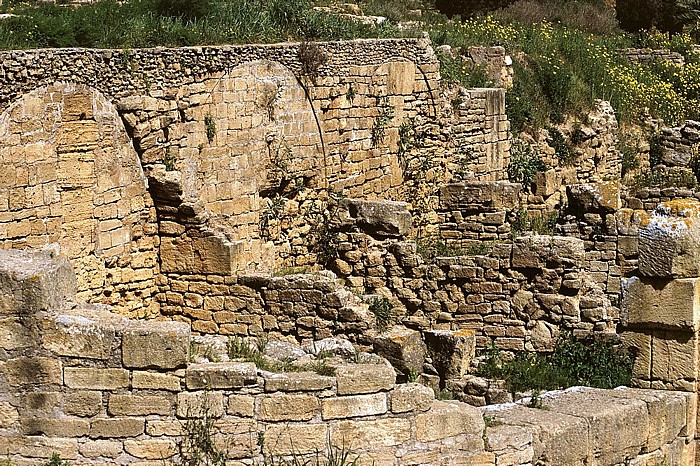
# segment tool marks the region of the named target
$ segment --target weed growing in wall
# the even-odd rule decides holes
[[[298,54],[298,59],[301,64],[301,71],[303,76],[307,76],[311,81],[315,83],[318,77],[320,68],[327,62],[327,57],[321,49],[318,44],[310,42],[302,42],[299,47]]]
[[[465,255],[465,251],[458,247],[451,245],[441,238],[433,236],[429,236],[416,239],[417,252],[423,258],[425,262],[431,262],[437,257],[449,257]]]
[[[216,123],[213,116],[209,113],[204,117],[204,121],[206,132],[206,136],[209,143],[211,144],[216,136],[217,132]]]
[[[512,145],[510,162],[508,168],[508,176],[510,181],[516,183],[522,183],[526,189],[529,187],[536,173],[544,171],[548,168],[547,166],[528,143],[519,139],[515,139]]]
[[[531,214],[524,209],[520,208],[515,211],[513,220],[511,223],[511,231],[513,236],[517,236],[523,233],[528,232],[541,235],[552,235],[556,233],[556,227],[559,217],[558,212],[552,212],[545,214]]]
[[[375,316],[377,327],[380,331],[385,330],[394,320],[394,309],[390,301],[385,297],[373,297],[369,303],[369,311]]]
[[[226,466],[228,451],[217,443],[214,436],[216,419],[212,414],[206,395],[197,411],[188,406],[187,418],[182,424],[183,435],[177,445],[179,459],[175,464],[179,466]]]
[[[394,110],[390,104],[388,96],[379,96],[377,99],[377,105],[378,113],[371,129],[371,139],[372,147],[378,147],[384,140],[386,136],[386,130],[388,125],[394,117]]]
[[[171,152],[169,147],[165,149],[165,154],[163,158],[163,163],[165,167],[166,171],[172,171],[176,170],[176,163],[177,159]]]
[[[639,156],[640,150],[640,141],[623,133],[620,136],[617,144],[617,148],[621,155],[621,175],[624,177],[631,172],[638,169],[640,165],[640,160]]]
[[[567,332],[559,338],[552,353],[548,354],[522,352],[516,354],[512,360],[505,360],[499,350],[493,346],[484,351],[485,358],[478,368],[478,375],[489,378],[504,379],[509,390],[514,393],[532,390],[547,390],[563,388],[578,385],[583,385],[601,388],[612,388],[623,385],[628,385],[631,379],[634,357],[613,341],[593,338],[577,339]]]
[[[553,148],[558,159],[561,165],[570,165],[576,160],[577,155],[572,145],[565,137],[559,129],[551,126],[547,128],[548,134],[548,145]]]
[[[256,344],[251,344],[246,340],[240,337],[230,337],[227,343],[228,357],[232,360],[241,359],[245,361],[254,363],[259,369],[271,372],[300,372],[309,371],[314,372],[320,375],[331,376],[335,376],[335,368],[327,363],[324,358],[318,357],[315,361],[299,364],[292,361],[274,361],[264,356],[264,349],[266,342],[264,339],[258,339]]]
[[[53,452],[49,460],[44,466],[70,466],[69,462],[62,459],[59,453]],[[9,458],[7,464],[9,465]]]

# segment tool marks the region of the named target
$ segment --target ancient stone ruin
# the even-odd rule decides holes
[[[441,85],[438,62],[427,40],[397,39],[323,43],[129,50],[68,49],[0,52],[0,453],[6,452],[14,465],[43,465],[55,453],[72,464],[180,464],[191,449],[191,430],[203,428],[231,464],[254,464],[349,450],[361,464],[402,465],[694,465],[696,460],[700,251],[700,205],[692,192],[630,191],[621,185],[614,112],[602,101],[584,129],[575,159],[537,175],[531,188],[507,181],[511,146],[503,88],[451,89]],[[547,410],[530,407],[506,391],[473,376],[475,355],[492,345],[506,352],[549,352],[565,332],[619,339],[636,354],[632,387],[609,390],[579,387],[541,395]],[[536,234],[531,222],[560,210],[554,234]],[[503,49],[470,51],[480,61],[503,61]],[[668,160],[683,160],[683,141],[665,148]],[[508,73],[494,65],[505,86]],[[439,399],[448,387],[455,400]]]

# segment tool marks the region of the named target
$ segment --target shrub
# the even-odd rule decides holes
[[[508,168],[508,176],[510,181],[516,183],[521,183],[528,187],[531,183],[533,178],[536,173],[546,170],[547,166],[538,155],[534,153],[531,146],[524,141],[517,139],[513,142],[511,150],[511,156]]]
[[[417,251],[426,262],[430,262],[437,257],[450,257],[464,255],[464,251],[460,248],[449,244],[441,238],[433,236],[429,236],[416,239]]]
[[[213,3],[212,0],[198,0],[194,1],[188,0],[156,0],[155,9],[158,14],[162,16],[177,17],[189,19],[201,18],[210,14],[213,7]]]
[[[440,62],[440,68],[441,76],[444,82],[454,83],[466,88],[491,87],[494,85],[493,81],[488,77],[486,68],[484,66],[475,64],[472,60],[458,56],[454,57],[444,53],[439,53],[438,58]]]
[[[377,327],[380,331],[384,330],[394,321],[394,309],[390,301],[385,297],[373,297],[369,303],[369,311],[375,316]]]
[[[680,12],[677,5],[677,0],[616,0],[616,15],[621,27],[625,30],[631,32],[637,32],[643,29],[649,29],[655,27],[663,31],[678,32],[682,31],[682,22],[680,16]]]

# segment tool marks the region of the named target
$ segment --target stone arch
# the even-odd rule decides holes
[[[112,304],[128,315],[154,311],[155,278],[158,266],[155,213],[140,162],[114,106],[99,92],[87,86],[73,83],[57,83],[38,88],[24,95],[0,115],[0,159],[4,162],[0,174],[0,248],[45,247],[56,243],[74,265],[78,279],[78,299]]]
[[[175,168],[179,173],[183,203],[200,205],[206,219],[205,228],[235,245],[235,259],[230,271],[275,267],[276,256],[275,247],[262,237],[260,229],[261,214],[267,208],[268,200],[286,191],[292,184],[301,183],[308,187],[323,187],[327,181],[323,175],[325,164],[323,141],[315,111],[304,88],[292,71],[282,64],[267,60],[257,60],[244,63],[199,84],[180,88],[177,99],[188,102],[185,118],[169,126],[169,150],[175,160]],[[168,251],[182,250],[180,240],[165,239],[164,271],[183,272],[199,260],[173,256]]]

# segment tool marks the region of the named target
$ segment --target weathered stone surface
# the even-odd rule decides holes
[[[123,369],[108,369],[90,368],[66,367],[64,370],[65,383],[68,387],[77,389],[98,390],[113,390],[121,388],[127,388],[129,385],[129,372]]]
[[[266,426],[264,434],[264,446],[266,453],[273,456],[278,455],[307,454],[323,451],[327,448],[328,436],[328,425],[324,423],[319,424],[303,423],[286,423],[282,424],[270,424]]]
[[[342,338],[325,338],[327,339],[316,340],[304,346],[304,350],[308,353],[316,356],[320,353],[325,353],[345,357],[352,357],[356,354],[356,350],[350,341]]]
[[[118,441],[102,440],[95,440],[93,441],[89,441],[82,443],[79,447],[80,454],[88,458],[96,458],[101,457],[113,459],[118,457],[123,451],[123,447],[122,443]]]
[[[255,399],[253,396],[243,395],[229,395],[228,400],[227,413],[231,415],[243,417],[250,417],[254,416],[255,406]]]
[[[61,314],[53,317],[47,324],[49,328],[45,329],[42,338],[43,347],[59,355],[102,360],[107,359],[111,356],[113,347],[117,345],[114,326],[107,324],[78,315]]]
[[[676,199],[659,205],[651,217],[644,220],[638,231],[639,237],[639,271],[641,275],[656,277],[683,278],[696,277],[700,276],[700,201],[683,199]]]
[[[190,365],[186,372],[185,378],[188,389],[202,389],[204,388],[215,389],[239,388],[257,383],[256,367],[254,363],[248,363],[231,362],[227,363],[211,363]]]
[[[54,258],[48,253],[42,253],[12,250],[0,250],[0,314],[31,314],[43,310],[57,310],[63,308],[66,302],[74,297],[76,288],[75,274],[71,265],[65,257]]]
[[[533,194],[540,196],[549,196],[557,192],[561,186],[562,182],[561,173],[553,169],[542,172],[537,172],[533,178]]]
[[[213,392],[199,391],[197,392],[182,392],[177,394],[177,416],[181,418],[199,418],[207,416],[210,417],[221,417],[224,413],[224,395],[220,392]]]
[[[15,387],[31,385],[33,386],[41,384],[63,384],[62,364],[60,360],[46,357],[21,357],[19,358],[11,359],[6,362],[2,370],[10,385]]]
[[[274,360],[281,361],[297,360],[306,356],[306,352],[299,346],[291,343],[274,340],[270,340],[265,343],[263,350],[263,355]]]
[[[640,453],[646,443],[649,433],[649,417],[646,403],[639,400],[618,398],[602,395],[596,391],[583,388],[569,390],[555,397],[546,397],[543,401],[551,412],[585,418],[590,424],[590,440],[596,462],[600,464],[615,464],[623,462],[626,457],[633,457]]]
[[[442,330],[428,331],[424,333],[427,349],[434,366],[444,379],[461,378],[467,373],[471,362],[475,354],[476,343],[474,330],[468,329],[456,330],[458,331]]]
[[[137,389],[166,390],[176,392],[181,390],[180,378],[172,375],[162,374],[153,372],[137,371],[132,372],[132,388]]]
[[[376,337],[373,343],[374,351],[388,360],[399,371],[405,374],[412,373],[421,373],[425,359],[426,351],[420,332],[408,329],[402,326],[394,326],[390,329],[382,333]]]
[[[620,191],[620,186],[619,182],[601,182],[603,183],[573,185],[567,186],[567,196],[570,210],[576,215],[581,216],[586,213],[612,213],[621,208]]]
[[[317,397],[313,395],[303,394],[296,395],[282,394],[275,394],[259,398],[258,419],[265,421],[309,421],[319,413],[319,402]]]
[[[433,389],[422,384],[416,383],[410,383],[398,385],[390,392],[389,403],[390,401],[390,408],[393,413],[398,413],[418,411],[427,411],[430,407],[435,397]]]
[[[687,332],[657,331],[652,334],[651,349],[651,379],[668,384],[675,389],[687,391],[695,391],[695,386],[698,376],[699,365],[698,338],[697,333]]]
[[[140,435],[144,432],[145,426],[145,420],[136,418],[111,418],[107,419],[96,419],[92,420],[89,435],[92,438],[102,438],[107,439],[114,438],[135,437]]]
[[[143,416],[151,414],[170,415],[172,410],[172,401],[168,398],[163,396],[147,395],[113,394],[109,396],[108,409],[108,413],[113,416]]]
[[[412,224],[412,218],[408,208],[408,204],[403,202],[376,200],[345,199],[343,202],[355,224],[369,234],[381,237],[401,237],[407,235],[411,228]]]
[[[376,393],[378,394],[361,395],[326,398],[321,400],[322,419],[326,420],[348,418],[362,416],[367,416],[378,415],[386,413],[388,409],[387,404],[387,395],[384,393]]]
[[[372,446],[372,448],[390,447],[397,446],[411,439],[411,425],[408,419],[393,418],[395,419],[382,419],[370,421],[341,421],[333,431],[331,439],[332,445],[341,448],[349,449],[353,446]]]
[[[99,413],[102,407],[102,393],[98,391],[79,391],[72,393],[67,393],[64,398],[64,402],[63,409],[66,414],[84,417],[88,417],[96,415]]]
[[[174,455],[177,451],[177,446],[173,440],[161,439],[148,439],[146,440],[128,440],[124,442],[124,448],[127,453],[138,458],[153,460],[165,460]]]
[[[582,268],[584,261],[584,243],[581,239],[570,237],[537,235],[529,236],[515,238],[512,255],[512,267],[517,268],[545,268],[547,264],[560,264],[569,267],[575,267]]]
[[[335,377],[322,376],[313,372],[292,372],[290,373],[279,374],[267,373],[263,374],[265,392],[272,392],[281,391],[285,392],[302,391],[318,391],[332,388],[335,384]]]
[[[134,368],[173,369],[187,365],[189,357],[189,338],[190,334],[189,325],[177,322],[131,321],[122,336],[122,357],[125,367]]]
[[[523,186],[518,184],[500,181],[498,182],[475,182],[443,185],[440,189],[440,207],[446,210],[458,210],[497,211],[507,209],[512,209],[518,205],[519,201],[519,194]]]
[[[496,456],[498,464],[523,464],[534,463],[533,434],[535,430],[533,427],[527,427],[503,425],[487,427],[485,434],[485,439],[488,450],[494,452]]]
[[[84,419],[66,418],[29,417],[22,420],[22,428],[25,435],[44,435],[48,437],[81,437],[87,435],[90,429],[90,425],[89,421]]]
[[[425,442],[431,442],[461,435],[477,435],[481,438],[485,425],[480,412],[475,408],[462,402],[456,402],[434,401],[429,411],[416,415],[416,437],[418,441]],[[483,448],[483,440],[480,447]]]
[[[665,328],[697,331],[700,327],[700,279],[680,279],[672,280],[649,277],[634,277],[623,282],[623,294],[621,318],[621,324],[637,328]]]
[[[339,395],[345,395],[371,393],[391,389],[396,380],[396,375],[392,367],[384,364],[345,364],[336,367],[337,390]]]
[[[238,264],[242,256],[242,242],[230,242],[217,236],[209,236],[203,238],[187,239],[164,237],[161,242],[161,268],[163,272],[176,273],[195,273],[229,275],[238,269]]]
[[[19,414],[17,408],[13,406],[9,403],[3,400],[0,404],[0,428],[5,428],[9,427],[16,422],[19,418]]]

